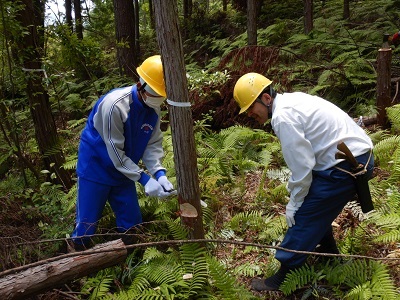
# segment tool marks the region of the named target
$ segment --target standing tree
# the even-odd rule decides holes
[[[186,207],[194,207],[195,212],[189,215],[183,214],[181,216],[183,224],[189,228],[191,237],[195,239],[204,239],[204,232],[200,196],[199,182],[197,168],[197,160],[193,128],[193,120],[190,105],[188,105],[189,93],[188,95],[187,81],[184,61],[183,48],[178,22],[178,17],[176,0],[163,1],[161,0],[154,0],[156,27],[157,37],[161,52],[164,68],[167,96],[174,101],[168,101],[171,105],[169,110],[171,123],[174,153],[174,158],[178,187],[178,198],[182,213]]]
[[[247,0],[247,26],[248,42],[248,46],[253,45],[257,45],[257,0]]]
[[[74,0],[74,5],[75,23],[75,31],[77,36],[79,40],[82,40],[83,38],[83,22],[81,8],[81,1],[79,0]]]
[[[140,49],[139,36],[140,38],[139,23],[139,2],[138,0],[134,0],[134,12],[135,12],[134,16],[134,20],[135,36],[134,34],[135,45],[134,47],[135,53],[132,53],[132,56],[136,57],[136,61],[137,59],[138,61],[141,56]]]
[[[114,6],[115,22],[117,45],[117,57],[120,70],[120,73],[132,78],[138,78],[135,74],[135,70],[137,65],[137,55],[135,47],[135,24],[134,20],[135,14],[134,5],[132,0],[113,0]]]
[[[66,22],[71,31],[72,33],[73,31],[72,12],[72,0],[65,0],[65,10]]]
[[[29,106],[35,129],[36,137],[39,149],[44,161],[45,167],[56,174],[56,181],[64,186],[68,190],[72,185],[70,174],[65,170],[62,166],[65,161],[59,140],[56,126],[52,114],[49,100],[49,96],[43,85],[44,74],[42,70],[42,62],[44,42],[44,1],[40,0],[22,0],[23,8],[17,15],[17,20],[25,31],[23,35],[21,34],[20,40],[16,37],[17,54],[14,56],[19,58],[26,76],[26,90],[29,102]]]
[[[344,6],[343,15],[343,19],[346,20],[350,18],[350,0],[344,0]]]
[[[313,0],[304,0],[304,24],[305,34],[309,34],[312,31],[313,27]]]

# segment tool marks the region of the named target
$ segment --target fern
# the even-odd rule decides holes
[[[389,166],[388,164],[392,161],[393,155],[395,151],[399,148],[400,142],[400,136],[396,135],[387,138],[381,141],[374,146],[374,154],[379,163],[379,165],[383,168],[388,168]]]
[[[330,284],[339,285],[349,288],[349,291],[343,291],[337,288],[335,290],[339,297],[343,297],[345,299],[371,299],[375,298],[384,299],[397,299],[397,293],[393,282],[390,277],[385,265],[379,262],[374,261],[356,260],[337,266],[329,272],[327,272],[326,278]],[[362,298],[366,296],[370,298]]]
[[[206,259],[205,254],[206,254],[205,249],[196,244],[183,244],[180,248],[182,266],[185,273],[192,277],[186,281],[188,285],[188,290],[184,292],[188,296],[188,300],[192,296],[197,294],[200,291],[207,285],[208,281],[208,268]]]
[[[255,264],[251,262],[245,262],[245,263],[238,266],[234,269],[233,273],[237,275],[248,277],[254,277],[263,273],[262,272],[260,265],[259,267],[259,264]]]
[[[94,277],[88,278],[83,286],[81,291],[83,294],[90,295],[89,298],[91,300],[98,299],[106,295],[110,289],[111,284],[114,278],[110,275],[105,275],[106,271],[102,271],[98,273],[96,277]]]
[[[310,267],[305,265],[300,268],[294,270],[289,273],[286,277],[283,283],[281,284],[280,289],[286,295],[290,294],[296,290],[303,287],[307,284],[322,279],[324,276],[319,273],[315,272],[313,266]]]
[[[249,211],[251,212],[245,211],[247,212],[242,212],[237,214],[229,221],[227,225],[231,227],[234,231],[238,231],[242,233],[246,232],[250,229],[253,229],[252,230],[261,228],[265,223],[265,218],[269,219],[263,216],[262,217],[262,212],[258,211]]]
[[[250,299],[253,297],[251,293],[236,283],[236,279],[228,273],[224,267],[213,257],[208,257],[207,260],[209,268],[210,276],[210,280],[212,281],[212,285],[219,290],[215,293],[222,299],[230,300],[229,299],[235,300],[239,299]]]
[[[386,108],[387,114],[387,116],[392,125],[393,129],[398,132],[400,131],[400,104],[397,104],[390,107]]]

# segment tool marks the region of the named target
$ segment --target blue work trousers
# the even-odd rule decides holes
[[[313,171],[313,180],[307,196],[306,196],[302,205],[295,215],[295,225],[289,228],[280,246],[288,249],[313,252],[322,239],[329,239],[328,235],[332,235],[332,223],[342,210],[347,203],[353,199],[356,193],[356,186],[354,178],[349,174],[333,167],[323,171]],[[280,261],[282,265],[292,268],[300,267],[305,261],[308,255],[278,250],[276,253],[276,259]],[[359,163],[365,164],[369,161],[367,168],[367,174],[369,179],[372,174],[374,162],[373,154],[369,152],[365,154],[361,155],[356,158]],[[343,161],[336,166],[346,170],[351,170],[351,166],[347,161]]]
[[[110,186],[87,180],[78,177],[78,194],[76,208],[76,227],[72,234],[73,241],[77,244],[87,244],[91,238],[86,236],[92,235],[96,232],[97,226],[107,201],[109,201],[111,207],[115,215],[117,228],[118,232],[123,232],[138,224],[142,223],[142,217],[137,197],[135,182],[130,181],[118,186]]]

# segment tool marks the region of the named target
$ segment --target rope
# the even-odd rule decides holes
[[[260,248],[268,248],[301,254],[335,257],[376,260],[387,261],[400,260],[400,258],[382,258],[360,255],[337,254],[327,253],[320,253],[305,251],[294,250],[285,248],[278,246],[266,245],[255,243],[218,239],[193,239],[189,240],[173,240],[153,242],[144,243],[128,245],[120,248],[115,248],[108,250],[104,249],[94,250],[89,250],[65,254],[40,261],[15,268],[4,271],[0,273],[0,278],[12,274],[34,267],[42,265],[51,262],[71,257],[83,255],[88,255],[100,253],[118,251],[126,249],[148,247],[162,245],[169,245],[193,243],[209,243],[232,244],[257,247]]]

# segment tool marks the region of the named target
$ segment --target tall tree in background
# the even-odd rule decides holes
[[[247,29],[248,41],[248,45],[257,45],[257,14],[258,16],[257,9],[257,0],[247,0]]]
[[[83,22],[81,6],[81,1],[79,0],[74,0],[74,5],[75,23],[75,28],[76,34],[79,40],[82,40],[83,38]]]
[[[304,0],[304,24],[305,34],[309,34],[312,31],[313,27],[313,0]]]
[[[139,36],[140,38],[139,23],[139,11],[140,9],[138,0],[134,0],[134,12],[135,10],[134,19],[135,36],[134,34],[135,45],[134,48],[135,52],[131,54],[133,55],[132,56],[136,57],[136,61],[141,60],[140,45],[139,40],[140,42]]]
[[[22,0],[23,8],[17,15],[17,20],[25,30],[25,34],[19,39],[16,36],[17,55],[13,56],[19,58],[26,76],[26,90],[29,102],[30,110],[34,125],[37,143],[46,168],[57,175],[56,181],[61,184],[68,190],[72,185],[70,175],[62,166],[65,161],[61,148],[56,127],[51,110],[48,93],[43,85],[44,74],[42,70],[42,64],[44,41],[44,18],[45,2],[41,0]]]
[[[66,22],[68,26],[69,27],[71,32],[73,32],[73,28],[72,13],[72,0],[65,0],[65,10]]]
[[[350,0],[344,0],[343,18],[345,20],[349,19],[350,17]]]
[[[184,20],[189,20],[192,14],[193,6],[192,0],[183,0],[183,12]]]
[[[135,12],[134,5],[132,0],[114,0],[115,27],[116,29],[117,51],[117,57],[120,70],[120,73],[133,78],[137,78],[135,71],[137,65],[138,55],[135,48],[135,24],[134,20],[135,16]]]

